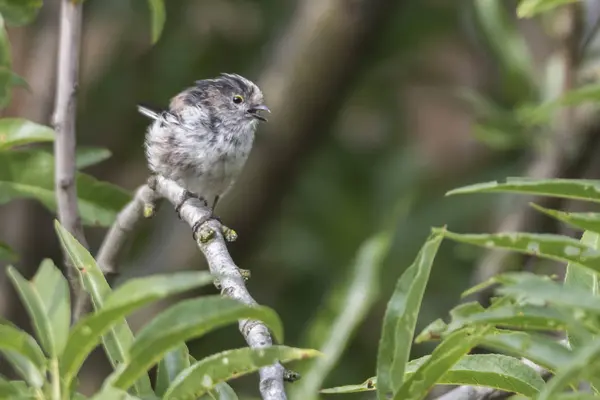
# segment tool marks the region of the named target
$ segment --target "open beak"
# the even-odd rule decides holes
[[[254,106],[246,111],[253,117],[259,120],[266,122],[268,120],[259,112],[266,112],[270,113],[271,112],[269,108],[265,105],[261,104],[262,105],[258,105]]]

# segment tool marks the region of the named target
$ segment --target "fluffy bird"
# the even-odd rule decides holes
[[[271,111],[264,103],[264,97],[258,86],[249,80],[237,74],[222,74],[217,78],[196,81],[194,86],[188,88],[172,98],[168,110],[157,112],[143,106],[138,106],[139,112],[153,120],[147,131],[145,141],[145,152],[150,170],[154,173],[176,182],[186,190],[176,209],[178,213],[185,201],[191,197],[199,198],[211,210],[211,217],[215,218],[213,212],[218,202],[229,190],[241,172],[251,150],[258,121],[267,121],[262,113]],[[206,219],[197,223],[193,230],[195,232]]]

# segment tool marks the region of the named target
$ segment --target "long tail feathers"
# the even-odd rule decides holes
[[[159,118],[159,113],[156,112],[145,106],[141,105],[137,105],[137,108],[140,113],[150,118],[155,120]]]

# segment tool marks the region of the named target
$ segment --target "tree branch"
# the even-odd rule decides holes
[[[59,221],[81,243],[87,247],[78,210],[75,174],[76,174],[75,154],[76,142],[75,129],[76,107],[76,95],[78,80],[82,18],[82,3],[70,0],[61,0],[61,9],[58,62],[57,69],[57,85],[55,107],[53,122],[56,133],[54,148],[55,164],[55,187]],[[74,267],[66,260],[67,272],[71,282],[71,287],[77,302],[80,297],[85,296]],[[65,254],[65,260],[69,259]]]
[[[138,189],[134,198],[119,214],[116,221],[110,229],[98,253],[97,260],[100,267],[105,274],[118,272],[117,259],[121,253],[128,235],[133,231],[142,219],[147,205],[155,203],[158,197],[165,198],[175,207],[181,200],[184,189],[174,182],[158,176],[152,184],[154,190],[147,184]],[[246,288],[244,277],[232,259],[226,246],[225,237],[234,240],[234,232],[214,220],[208,220],[199,229],[197,245],[207,260],[211,274],[218,276],[222,295],[238,300],[251,306],[258,305]],[[264,400],[286,400],[286,396],[283,383],[285,370],[281,364],[277,363],[260,369],[260,390]],[[239,329],[249,346],[253,348],[269,347],[273,343],[267,327],[260,322],[251,320],[240,320]],[[197,221],[209,216],[210,212],[196,199],[188,199],[180,209],[181,218],[192,228]]]

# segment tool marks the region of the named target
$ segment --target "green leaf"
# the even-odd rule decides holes
[[[11,48],[4,22],[3,13],[0,7],[0,109],[5,107],[9,104],[11,96],[11,91],[13,84],[13,77],[11,55]]]
[[[70,298],[69,286],[67,280],[62,273],[50,259],[44,259],[37,272],[33,278],[32,283],[40,298],[42,300],[44,311],[49,321],[51,335],[54,346],[54,356],[61,355],[66,345],[71,321]]]
[[[10,350],[1,350],[4,356],[18,374],[33,388],[41,388],[45,382],[45,377],[46,369],[44,365],[41,369],[27,358],[23,356],[16,351]]]
[[[462,358],[474,347],[476,346],[490,329],[487,327],[468,330],[467,329],[454,332],[438,345],[429,358],[428,358],[415,370],[414,374],[405,380],[402,385],[394,395],[393,400],[410,400],[423,399],[427,394],[431,387],[437,382]]]
[[[163,396],[166,391],[178,374],[190,366],[189,351],[184,342],[172,350],[166,353],[164,357],[160,361],[158,365],[155,391],[158,396]]]
[[[6,260],[4,261],[14,262],[18,260],[18,256],[14,251],[13,249],[9,247],[6,243],[2,242],[0,242],[0,260]]]
[[[515,22],[502,2],[497,0],[475,0],[473,4],[476,21],[480,30],[480,36],[486,43],[494,59],[494,63],[500,72],[501,86],[504,101],[509,104],[519,104],[536,97],[537,89],[535,85],[536,75],[533,60],[525,39],[516,26]]]
[[[155,44],[159,39],[161,35],[164,25],[166,18],[166,13],[164,4],[162,0],[148,0],[150,8],[151,14],[151,23],[152,39],[152,43]]]
[[[217,383],[229,380],[255,371],[264,366],[270,365],[278,361],[282,363],[300,359],[304,359],[321,355],[317,350],[291,348],[286,346],[272,346],[259,349],[244,348],[225,351],[211,356],[199,361],[178,375],[163,397],[164,400],[173,399],[179,399],[196,398],[215,387]]]
[[[467,312],[460,311],[461,315],[457,317],[457,310],[461,310],[460,306],[455,308],[451,324],[446,324],[439,320],[435,321],[423,330],[416,339],[417,344],[426,340],[439,339],[469,326],[477,326],[494,325],[516,329],[551,331],[563,330],[571,323],[573,330],[586,331],[576,319],[570,313],[562,312],[555,308],[530,305],[520,305],[503,302],[502,304],[485,309],[478,311],[469,303],[462,305],[474,309]]]
[[[600,299],[598,296],[598,275],[593,271],[581,267],[575,263],[568,263],[564,283],[565,287],[573,289],[582,296],[591,297],[595,299]],[[600,242],[600,236],[598,233],[586,231],[582,236],[581,242],[586,245],[598,250]],[[570,346],[574,349],[582,346],[585,340],[592,339],[587,335],[581,336],[569,328],[567,332]]]
[[[8,267],[7,274],[25,306],[30,317],[37,337],[47,354],[53,358],[58,357],[64,348],[70,321],[70,306],[68,285],[62,274],[53,264],[51,260],[45,260],[31,283],[21,276],[17,270],[12,267]],[[48,286],[40,285],[40,276],[48,280],[47,284],[56,286]]]
[[[54,159],[52,155],[44,151],[25,150],[0,152],[0,204],[6,203],[13,199],[26,197],[37,199],[52,211],[56,211],[56,198],[54,190]],[[78,173],[76,181],[79,207],[79,211],[84,223],[88,225],[105,226],[110,226],[118,213],[127,203],[130,199],[130,195],[118,187],[105,182],[101,182],[86,174]]]
[[[33,391],[27,387],[26,383],[22,381],[8,381],[1,377],[0,378],[0,399],[31,399],[35,398]]]
[[[521,18],[530,18],[540,13],[547,12],[557,7],[572,3],[579,1],[580,0],[521,0],[518,6],[517,11],[517,15]]]
[[[202,397],[202,400],[239,400],[238,396],[232,388],[225,382],[221,382],[214,386],[216,388],[210,391],[206,395]]]
[[[595,202],[600,202],[600,182],[596,180],[570,179],[544,179],[540,180],[525,178],[507,178],[505,182],[500,182],[494,181],[467,186],[449,191],[446,195],[477,193],[486,193],[501,192],[539,195],[590,201]]]
[[[566,223],[583,230],[588,230],[600,233],[600,214],[596,213],[584,213],[566,212],[545,208],[535,204],[531,203],[531,206],[537,210],[558,220]]]
[[[101,308],[95,313],[80,320],[70,334],[67,347],[61,361],[61,372],[67,387],[76,376],[84,361],[99,342],[102,336],[114,325],[122,322],[124,317],[134,311],[154,301],[201,286],[214,282],[212,276],[205,272],[181,272],[168,275],[158,275],[130,280],[108,295]]]
[[[78,169],[82,169],[99,163],[111,157],[112,153],[108,149],[96,147],[78,147],[76,150],[76,165]]]
[[[560,235],[546,234],[512,233],[486,234],[460,234],[446,231],[443,236],[456,241],[471,244],[488,248],[500,248],[563,262],[570,262],[596,271],[600,271],[600,251],[581,243],[574,239]]]
[[[584,377],[589,372],[590,366],[594,364],[600,356],[600,340],[595,340],[578,349],[575,353],[571,362],[563,366],[557,371],[555,375],[545,386],[537,398],[539,400],[548,400],[553,399],[567,386],[572,382],[576,381]]]
[[[524,357],[533,362],[553,372],[572,361],[573,357],[572,351],[560,343],[544,335],[523,332],[519,332],[500,330],[497,330],[484,337],[481,344],[482,346],[498,352],[504,352],[519,357]]]
[[[320,393],[327,394],[343,394],[363,392],[376,390],[377,386],[377,377],[371,377],[362,383],[358,385],[347,385],[331,388],[321,390]]]
[[[302,379],[294,385],[290,397],[307,400],[315,397],[324,380],[334,367],[350,339],[352,334],[363,320],[378,294],[379,274],[383,261],[389,250],[391,233],[385,232],[374,236],[365,241],[359,250],[348,278],[336,288],[332,292],[329,302],[330,306],[321,308],[320,317],[314,327],[312,333],[313,340],[310,347],[318,347],[324,356],[314,360],[306,366],[307,373],[303,375]]]
[[[2,118],[0,121],[0,150],[5,150],[16,146],[39,142],[49,142],[54,140],[55,134],[51,128],[20,118]]]
[[[84,288],[90,295],[93,304],[97,312],[102,308],[111,291],[110,287],[94,259],[90,254],[85,247],[80,244],[69,232],[61,226],[59,222],[55,220],[55,228],[63,247],[74,265],[80,273]],[[134,338],[131,330],[123,318],[120,322],[116,323],[103,337],[103,344],[110,362],[114,368],[119,364],[123,363],[126,357],[126,350],[131,344]],[[136,382],[134,387],[135,393],[144,396],[145,396],[153,393],[148,375],[144,375]],[[65,349],[65,356],[71,353],[70,349]]]
[[[255,306],[251,307],[232,299],[221,297],[217,295],[183,301],[171,307],[157,316],[140,331],[129,350],[126,362],[116,375],[113,385],[123,389],[128,389],[134,380],[162,358],[165,353],[182,342],[193,338],[197,338],[212,330],[229,324],[241,319],[253,319],[263,321],[271,330],[277,340],[282,341],[282,329],[281,322],[274,311],[264,306]]]
[[[33,338],[25,332],[8,325],[0,325],[0,349],[7,351],[13,351],[31,362],[41,374],[45,369],[46,360],[42,351]]]
[[[378,388],[378,398],[382,400],[397,391],[403,383],[404,369],[409,357],[417,319],[425,288],[429,277],[432,265],[443,236],[438,234],[432,234],[420,250],[414,262],[402,275],[398,281],[394,292],[388,304],[384,318],[381,338],[379,344],[377,364]]]
[[[544,385],[544,380],[531,368],[516,358],[497,354],[489,354],[485,355],[466,355],[448,370],[436,384],[463,385],[468,385],[488,387],[502,390],[508,392],[522,394],[530,397],[536,395]],[[376,390],[377,380],[374,376],[360,385],[352,385],[323,390],[320,392],[333,394],[362,392]],[[430,356],[426,356],[408,363],[406,370],[405,380],[410,379],[418,368],[430,359]]]
[[[42,0],[0,0],[0,13],[6,20],[8,24],[15,26],[19,26],[27,24],[34,20],[39,10],[42,6]]]
[[[125,391],[115,388],[111,386],[105,385],[100,392],[90,398],[89,400],[141,400],[140,398],[131,395]]]

